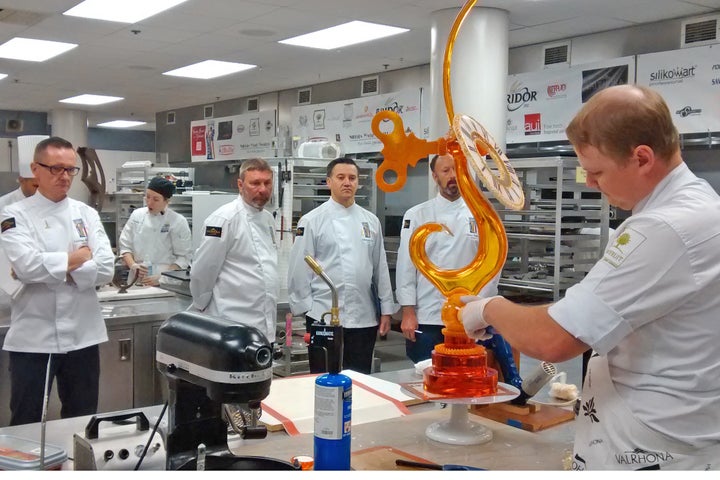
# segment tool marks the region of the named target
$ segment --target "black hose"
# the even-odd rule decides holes
[[[165,402],[163,406],[162,410],[155,424],[141,455],[134,469],[136,472],[140,467],[146,455],[151,443],[154,436],[158,428],[168,406],[168,402]]]

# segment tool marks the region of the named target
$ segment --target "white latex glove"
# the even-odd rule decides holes
[[[459,299],[466,304],[459,312],[459,318],[468,336],[471,338],[479,340],[487,340],[491,338],[492,334],[487,332],[487,329],[490,325],[484,320],[483,316],[484,308],[488,302],[496,298],[500,298],[500,296],[494,296],[482,298],[475,296],[464,296]]]

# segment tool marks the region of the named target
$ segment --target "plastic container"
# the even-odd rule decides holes
[[[0,470],[40,470],[40,455],[41,447],[40,442],[8,435],[0,435]],[[67,459],[67,454],[65,450],[57,446],[45,443],[45,455],[44,470],[59,470]]]

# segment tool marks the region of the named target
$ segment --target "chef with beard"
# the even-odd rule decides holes
[[[277,299],[279,291],[277,242],[275,236],[275,221],[272,214],[264,208],[271,199],[273,191],[273,172],[271,167],[263,158],[253,158],[242,161],[237,181],[239,193],[237,199],[220,207],[206,218],[203,225],[204,236],[195,252],[190,277],[190,286],[193,302],[189,309],[254,327],[260,330],[270,342],[274,342],[276,334]]]
[[[476,221],[461,195],[458,187],[453,156],[449,155],[433,156],[430,162],[432,177],[438,188],[438,196],[408,209],[403,218],[396,267],[396,297],[402,308],[401,330],[406,340],[406,355],[415,363],[429,359],[435,345],[445,342],[442,332],[441,308],[445,301],[444,295],[416,269],[410,257],[409,245],[412,235],[419,226],[429,222],[444,224],[452,234],[437,233],[429,236],[426,243],[426,251],[431,261],[444,270],[464,267],[474,259],[479,247],[479,239]],[[497,295],[498,275],[479,292],[482,297]]]
[[[192,245],[189,224],[185,217],[171,210],[168,205],[175,190],[173,183],[163,177],[157,176],[149,181],[145,196],[146,206],[134,210],[123,228],[119,240],[119,252],[128,268],[136,270],[137,278],[143,285],[156,286],[160,284],[161,272],[169,270],[182,270],[188,268]]]

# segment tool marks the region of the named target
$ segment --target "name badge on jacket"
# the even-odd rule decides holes
[[[73,220],[73,223],[80,238],[86,241],[88,236],[86,227],[82,218],[78,218]]]

